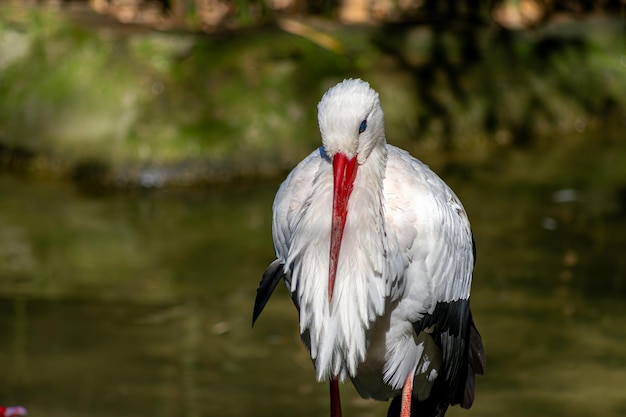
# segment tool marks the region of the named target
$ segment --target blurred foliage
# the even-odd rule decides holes
[[[288,16],[336,18],[345,23],[372,23],[410,21],[434,21],[451,22],[460,18],[469,19],[486,23],[491,21],[510,29],[519,29],[541,25],[558,15],[566,14],[577,16],[596,13],[626,14],[626,4],[621,0],[493,0],[488,1],[472,0],[380,0],[376,1],[360,0],[90,0],[89,4],[95,11],[108,14],[121,21],[162,27],[212,31],[257,26],[273,22]],[[65,5],[80,2],[76,0],[46,0],[50,3]]]
[[[589,126],[598,126],[610,120],[620,120],[618,129],[624,127],[626,65],[620,52],[626,48],[625,25],[621,22],[614,22],[615,35],[610,34],[605,22],[583,24],[579,22],[561,26],[551,26],[531,32],[513,32],[503,29],[481,30],[465,25],[449,28],[439,26],[389,25],[382,29],[374,39],[382,52],[395,58],[405,73],[411,74],[418,110],[416,119],[422,131],[447,149],[470,144],[473,138],[482,138],[486,135],[499,144],[527,145],[542,136],[577,131],[582,133]]]
[[[601,129],[623,130],[626,124],[626,21],[599,11],[619,10],[617,2],[588,3],[565,16],[555,14],[565,7],[560,3],[543,3],[554,16],[535,23],[531,29],[512,30],[490,21],[500,3],[477,4],[428,2],[376,24],[344,25],[332,19],[310,19],[310,14],[341,17],[341,9],[349,3],[307,3],[307,7],[284,17],[261,20],[253,17],[249,25],[235,25],[209,34],[172,27],[157,31],[137,24],[126,24],[89,10],[84,3],[64,2],[62,12],[4,4],[0,19],[0,163],[4,168],[57,173],[106,187],[177,185],[281,174],[319,144],[315,107],[324,90],[345,77],[362,77],[381,93],[389,141],[406,148],[437,166],[458,155],[466,161],[487,159],[502,146],[529,146],[544,138]],[[261,2],[245,3],[254,17]],[[180,7],[172,2],[158,6],[161,11]],[[109,8],[122,3],[110,0]]]

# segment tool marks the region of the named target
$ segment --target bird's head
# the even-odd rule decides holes
[[[364,163],[374,148],[385,144],[383,111],[380,105],[378,93],[371,89],[367,82],[357,79],[348,79],[329,89],[324,95],[318,105],[318,121],[325,153],[332,159],[334,180],[329,267],[328,298],[331,304],[342,239],[348,211],[348,203],[356,178],[358,167]]]
[[[359,79],[348,79],[329,89],[323,96],[318,105],[318,122],[324,148],[327,154],[332,158],[335,154],[340,153],[351,159],[356,157],[358,164],[363,164],[375,146],[385,145],[383,110],[380,105],[378,93],[371,88],[368,83]]]

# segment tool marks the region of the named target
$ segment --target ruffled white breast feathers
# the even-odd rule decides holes
[[[380,187],[371,187],[372,180],[368,175],[367,169],[359,171],[348,207],[348,214],[340,252],[334,292],[331,304],[328,299],[329,250],[332,207],[332,170],[328,161],[322,159],[308,196],[304,204],[293,207],[299,212],[293,216],[293,226],[289,248],[285,263],[291,286],[290,290],[299,303],[300,331],[304,335],[314,361],[318,379],[322,380],[332,376],[355,376],[358,365],[365,359],[367,350],[367,332],[372,322],[384,312],[386,299],[387,256]]]

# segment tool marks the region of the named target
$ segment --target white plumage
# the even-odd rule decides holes
[[[361,396],[384,400],[399,395],[404,387],[417,402],[427,400],[438,377],[442,381],[436,391],[442,398],[432,415],[443,415],[448,404],[457,402],[469,407],[473,398],[473,375],[482,372],[484,361],[482,343],[472,321],[468,303],[474,259],[472,233],[464,208],[450,188],[425,165],[404,151],[386,143],[382,110],[377,93],[362,80],[347,80],[328,90],[318,105],[318,119],[323,145],[297,165],[280,187],[273,206],[273,236],[277,259],[266,272],[257,296],[254,319],[259,315],[279,277],[284,278],[299,313],[301,338],[310,350],[318,380],[350,377]],[[344,226],[340,226],[341,205],[337,181],[348,182]],[[353,163],[355,175],[346,180],[334,165],[341,159]],[[337,249],[336,273],[329,271],[333,250]],[[338,249],[333,248],[331,241],[336,233],[339,228]],[[464,399],[467,383],[471,383],[471,399]]]

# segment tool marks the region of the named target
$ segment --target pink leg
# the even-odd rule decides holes
[[[337,378],[330,378],[330,397],[331,417],[342,417],[341,407],[339,386]]]
[[[407,378],[405,382],[402,390],[401,405],[401,410],[400,417],[411,417],[411,403],[412,399],[413,383],[414,374],[412,371]]]

